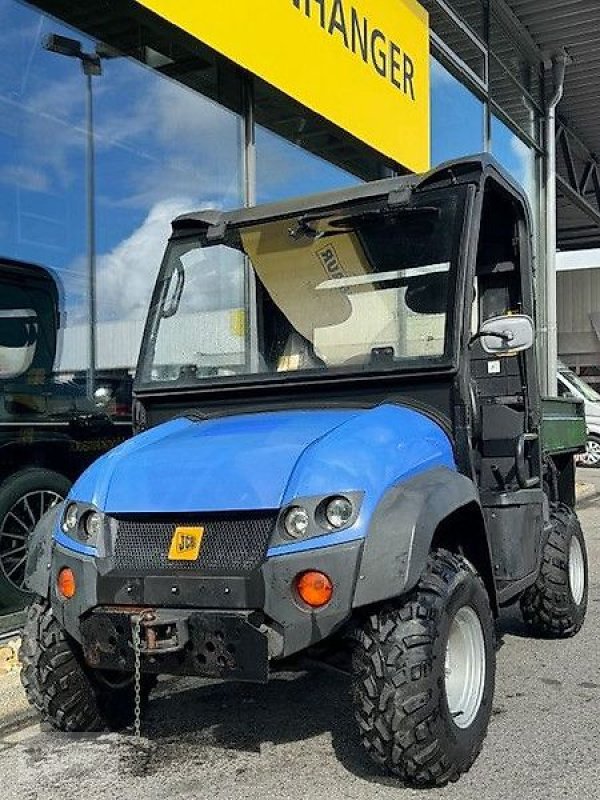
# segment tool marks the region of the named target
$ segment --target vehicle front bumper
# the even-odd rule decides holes
[[[142,613],[142,671],[172,674],[194,674],[241,680],[266,681],[269,662],[286,657],[324,640],[341,627],[350,616],[362,550],[362,540],[268,558],[259,569],[246,576],[216,576],[189,572],[154,575],[121,575],[112,570],[110,562],[74,552],[54,543],[50,583],[53,610],[66,629],[82,646],[87,663],[94,667],[127,671],[133,668],[133,623]],[[332,600],[323,608],[314,610],[303,604],[294,592],[294,578],[304,570],[320,570],[328,575],[334,586]],[[78,591],[72,599],[64,600],[56,593],[57,575],[64,566],[74,570]]]

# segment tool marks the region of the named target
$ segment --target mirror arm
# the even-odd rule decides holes
[[[491,331],[490,332],[484,331],[478,331],[477,333],[473,334],[469,340],[468,344],[468,348],[472,348],[473,344],[484,336],[488,336],[498,338],[507,343],[511,341],[513,337],[506,333],[497,332]]]

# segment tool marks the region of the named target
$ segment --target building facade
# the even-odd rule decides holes
[[[134,369],[136,345],[172,217],[201,206],[227,208],[339,187],[405,170],[405,166],[281,92],[137,2],[85,2],[0,0],[4,63],[0,78],[0,254],[53,268],[63,284],[66,328],[58,369],[69,373],[90,370],[123,374]],[[526,190],[532,206],[538,252],[543,249],[543,128],[546,76],[504,4],[482,0],[426,0],[430,29],[430,161],[433,166],[449,158],[489,150]],[[86,62],[48,46],[49,34],[77,41],[89,59],[93,75],[84,74]],[[242,275],[235,269],[216,277],[215,298],[241,291]],[[129,332],[119,348],[105,344],[118,329]],[[345,74],[321,76],[338,93]],[[373,126],[386,126],[389,115],[383,106]],[[414,135],[409,129],[396,131],[399,137]],[[94,169],[90,179],[90,142]]]

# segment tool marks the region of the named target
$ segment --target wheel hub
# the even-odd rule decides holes
[[[576,536],[572,536],[569,545],[569,584],[574,603],[579,606],[583,599],[585,587],[585,568],[582,548],[579,540]]]
[[[600,443],[594,440],[590,439],[587,442],[585,451],[578,459],[579,463],[584,466],[597,466],[600,462]]]
[[[446,649],[445,664],[445,691],[450,714],[458,728],[466,729],[472,724],[478,713],[483,697],[486,670],[485,643],[482,625],[475,611],[469,606],[463,606],[456,613],[451,623]]]

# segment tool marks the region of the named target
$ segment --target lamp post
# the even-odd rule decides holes
[[[86,385],[88,395],[92,397],[95,387],[95,375],[97,363],[97,350],[96,327],[97,318],[96,299],[96,243],[95,220],[95,155],[92,78],[102,74],[101,58],[97,52],[89,53],[83,51],[81,41],[55,34],[51,34],[43,39],[43,45],[46,50],[68,57],[79,59],[86,79],[86,106],[87,128],[86,170],[87,214],[88,283],[89,335],[89,358]]]

